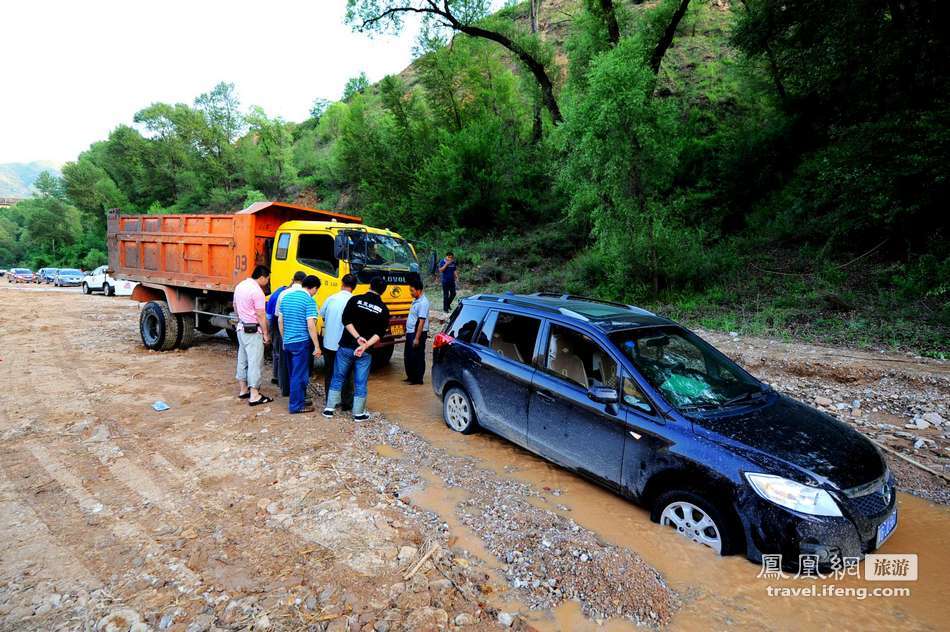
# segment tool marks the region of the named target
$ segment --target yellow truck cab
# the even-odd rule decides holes
[[[343,276],[350,273],[357,277],[358,283],[354,295],[368,291],[370,279],[381,276],[387,281],[387,289],[382,297],[390,312],[390,325],[387,334],[374,354],[374,361],[385,362],[391,357],[395,343],[404,339],[406,321],[412,300],[408,286],[410,275],[418,275],[419,267],[414,248],[398,234],[389,230],[336,221],[296,221],[285,222],[278,228],[274,241],[271,262],[271,289],[289,285],[295,272],[302,271],[320,278],[320,288],[314,298],[319,306],[330,296],[340,290]],[[318,330],[322,336],[323,322],[318,321]]]

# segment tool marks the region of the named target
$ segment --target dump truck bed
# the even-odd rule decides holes
[[[276,230],[284,223],[291,220],[336,221],[343,223],[361,223],[360,217],[279,202],[259,202],[233,214],[120,215],[117,210],[109,213],[107,235],[110,267],[119,277],[140,282],[201,290],[231,292],[236,284],[250,275],[257,264],[269,264]]]

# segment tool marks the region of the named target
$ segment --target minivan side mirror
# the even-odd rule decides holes
[[[600,386],[593,386],[588,391],[588,396],[592,401],[603,404],[615,404],[619,402],[619,397],[615,388],[612,388]]]

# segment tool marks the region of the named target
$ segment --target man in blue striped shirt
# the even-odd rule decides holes
[[[316,305],[313,298],[321,283],[315,275],[309,275],[302,281],[303,291],[284,292],[278,312],[278,322],[288,363],[290,385],[289,412],[293,414],[313,412],[314,408],[305,404],[306,393],[309,382],[309,356],[321,357],[322,353],[318,341],[316,322],[318,315]]]

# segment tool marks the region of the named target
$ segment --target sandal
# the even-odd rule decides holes
[[[255,401],[249,401],[249,406],[256,406],[273,402],[273,399],[265,395],[261,395],[259,399]]]
[[[250,392],[246,392],[248,393],[240,394],[236,397],[239,399],[249,399],[250,395]]]

